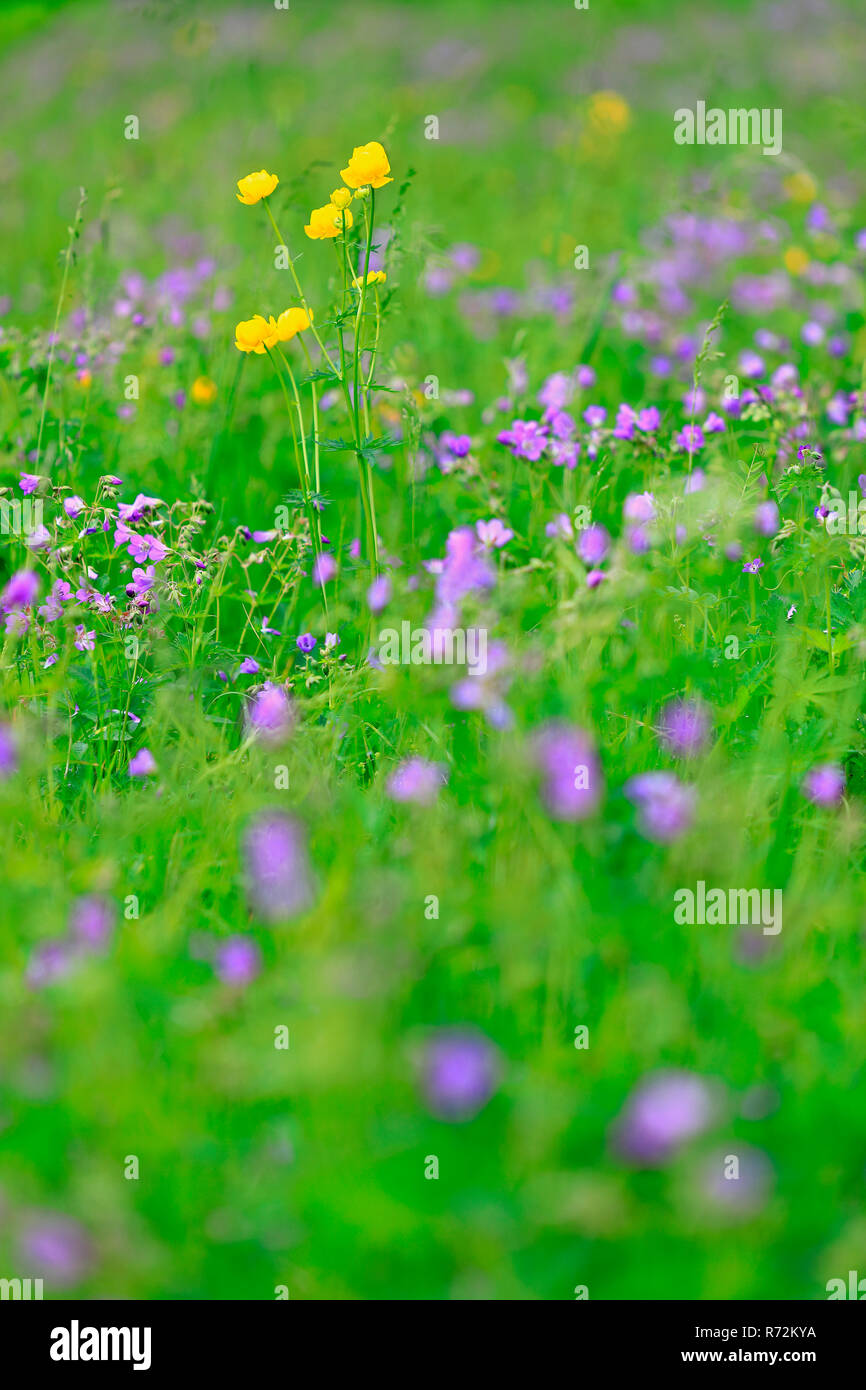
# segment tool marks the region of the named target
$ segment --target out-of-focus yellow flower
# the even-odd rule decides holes
[[[783,259],[786,268],[790,274],[797,276],[802,274],[811,262],[808,254],[802,247],[792,246],[785,251]]]
[[[373,270],[368,273],[367,278],[367,284],[380,283],[385,283],[386,279],[386,273],[382,270]],[[363,276],[355,276],[352,283],[355,289],[361,289],[363,282]]]
[[[799,171],[783,179],[783,188],[789,199],[793,202],[807,204],[813,202],[817,194],[817,185],[811,176],[804,171]]]
[[[322,239],[336,237],[353,226],[353,217],[348,208],[340,209],[330,202],[322,207],[312,210],[309,223],[304,228],[306,235],[312,239]]]
[[[351,188],[356,189],[367,185],[378,189],[393,180],[389,177],[390,171],[390,163],[382,145],[375,141],[359,147],[355,147],[347,168],[340,171],[344,182]]]
[[[252,173],[239,180],[237,184],[239,191],[236,196],[244,205],[252,205],[267,197],[273,192],[279,181],[277,176],[269,174],[265,169]]]
[[[291,340],[296,334],[309,328],[312,315],[307,313],[302,307],[291,307],[280,314],[276,321],[277,341],[284,342]]]
[[[236,326],[236,333],[235,345],[238,350],[263,354],[266,348],[272,347],[277,342],[277,328],[273,316],[266,320],[262,315],[256,315],[249,320],[239,322]]]
[[[75,378],[77,386],[82,390],[88,390],[92,383],[92,375],[88,369],[83,369],[77,373]]]
[[[589,103],[589,119],[596,133],[603,135],[619,135],[628,128],[631,117],[630,107],[623,97],[614,91],[605,90],[593,94]]]
[[[339,208],[346,208],[352,199],[352,193],[346,188],[338,188],[331,193],[330,200],[333,205]]]
[[[217,396],[217,387],[215,382],[207,376],[202,375],[196,378],[191,387],[191,397],[195,403],[203,405],[211,404]]]

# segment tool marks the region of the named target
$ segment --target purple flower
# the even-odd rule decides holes
[[[605,572],[599,569],[592,569],[587,572],[586,579],[587,587],[591,589],[597,588],[608,577]]]
[[[705,434],[721,433],[726,431],[727,427],[726,421],[720,416],[714,412],[710,412],[704,421],[703,430]]]
[[[662,843],[674,840],[689,828],[693,819],[695,798],[694,789],[681,783],[674,773],[664,771],[653,771],[636,776],[627,783],[624,789],[626,795],[639,807],[639,828],[647,838]]]
[[[845,789],[845,776],[840,766],[833,764],[824,764],[811,769],[804,780],[803,793],[813,804],[826,807],[837,804],[842,800]]]
[[[256,942],[248,937],[235,935],[220,943],[215,955],[214,968],[219,978],[226,984],[240,987],[248,985],[260,974],[262,965],[261,952]]]
[[[377,613],[383,610],[390,600],[392,591],[391,581],[389,575],[380,575],[370,585],[367,592],[367,602],[371,612]]]
[[[582,389],[590,389],[596,384],[596,374],[594,369],[588,365],[582,364],[577,367],[576,374],[577,385]]]
[[[31,988],[38,989],[48,986],[63,978],[68,974],[74,963],[74,954],[68,943],[63,940],[49,940],[41,943],[33,950],[28,963],[26,974],[26,981]]]
[[[25,495],[29,495],[35,492],[41,481],[40,475],[31,475],[23,472],[20,477],[19,488]]]
[[[632,407],[626,404],[621,404],[618,409],[613,432],[615,438],[630,440],[634,439],[636,424],[636,414]]]
[[[129,762],[128,770],[130,776],[145,776],[156,772],[156,762],[151,752],[146,748],[142,748]]]
[[[614,1147],[624,1159],[637,1165],[657,1166],[672,1158],[684,1143],[705,1131],[713,1121],[715,1112],[712,1092],[705,1081],[686,1071],[670,1070],[657,1073],[643,1080],[632,1093],[614,1129]]]
[[[566,513],[560,513],[555,517],[553,521],[546,523],[545,532],[547,536],[554,539],[569,540],[573,538],[573,527],[571,519]]]
[[[709,718],[703,703],[693,699],[684,699],[672,702],[666,706],[661,715],[659,733],[662,744],[675,756],[688,759],[704,751],[709,739]]]
[[[752,574],[756,573],[764,566],[764,562],[759,556],[749,561],[744,562],[742,568],[742,572]]]
[[[641,494],[630,494],[625,498],[623,513],[626,520],[642,523],[652,520],[656,514],[656,506],[654,496],[649,491]]]
[[[508,446],[514,457],[526,459],[530,461],[538,461],[541,457],[547,442],[548,429],[546,425],[536,421],[513,420],[511,429],[503,431],[497,436],[499,442]]]
[[[299,650],[305,654],[311,653],[317,645],[317,639],[310,633],[305,633],[299,635],[296,639],[296,644]]]
[[[437,580],[436,596],[439,603],[448,606],[453,604],[470,592],[491,587],[495,582],[495,578],[480,550],[475,534],[470,527],[461,527],[451,532],[447,538],[445,559]]]
[[[129,597],[140,598],[149,592],[153,587],[155,575],[153,565],[149,565],[145,570],[139,567],[134,568],[132,572],[132,582],[126,586],[126,592]]]
[[[243,855],[247,896],[253,912],[259,917],[271,924],[285,921],[307,910],[313,903],[313,884],[303,829],[299,822],[282,812],[261,812],[248,825],[243,840]]]
[[[654,432],[659,428],[660,422],[660,413],[657,407],[652,406],[642,409],[637,415],[636,420],[637,428],[645,433],[650,433]]]
[[[422,1066],[422,1085],[428,1107],[437,1118],[454,1123],[464,1122],[473,1118],[485,1107],[499,1084],[501,1065],[498,1050],[481,1032],[468,1029],[440,1029],[428,1042],[424,1050]]]
[[[570,401],[574,391],[574,383],[572,377],[563,372],[556,372],[546,379],[538,396],[538,401],[546,410],[559,411]]]
[[[0,780],[4,780],[13,774],[17,769],[18,762],[16,746],[11,729],[8,725],[0,724]]]
[[[588,527],[580,533],[577,545],[577,552],[582,561],[589,566],[596,567],[605,559],[609,551],[610,543],[610,536],[604,527],[596,524]]]
[[[257,674],[260,669],[258,662],[252,657],[245,657],[242,662],[239,668],[239,674]]]
[[[100,951],[108,945],[114,928],[116,913],[114,903],[98,895],[85,895],[75,900],[70,913],[69,926],[70,934],[74,941],[87,950]]]
[[[29,1218],[19,1239],[20,1255],[23,1268],[35,1270],[52,1287],[68,1287],[79,1283],[85,1275],[92,1258],[90,1243],[82,1227],[70,1218],[50,1212],[35,1214]]]
[[[758,504],[754,517],[754,524],[756,532],[765,537],[773,536],[777,533],[780,523],[780,517],[777,504],[772,500],[766,500]]]
[[[78,624],[75,629],[76,636],[74,644],[77,649],[82,652],[94,650],[96,634],[94,630],[86,630],[85,624]]]
[[[294,722],[292,708],[288,697],[282,686],[268,682],[252,701],[247,714],[251,731],[264,742],[275,744],[284,741],[291,731]]]
[[[731,1146],[719,1150],[703,1160],[701,1172],[701,1192],[710,1202],[730,1215],[748,1218],[765,1206],[773,1184],[773,1168],[768,1158],[762,1151],[738,1141]],[[732,1150],[738,1160],[737,1173],[735,1177],[728,1173],[728,1159]]]
[[[600,803],[603,787],[600,764],[590,736],[578,728],[562,723],[554,722],[546,726],[536,737],[534,749],[537,762],[543,776],[542,795],[549,813],[553,819],[564,821],[578,821],[592,814]]]
[[[336,563],[332,555],[324,550],[314,561],[312,572],[312,582],[318,586],[322,586],[334,577],[336,570]]]
[[[675,449],[684,449],[691,453],[704,446],[705,440],[702,430],[699,426],[690,424],[683,427],[681,431],[674,435],[672,443]]]
[[[63,504],[64,513],[71,519],[76,519],[82,514],[85,509],[85,504],[82,498],[76,495],[72,495],[64,499]]]
[[[9,581],[3,593],[0,603],[5,613],[29,607],[33,602],[39,590],[40,582],[38,575],[34,571],[25,569],[16,572]]]
[[[402,803],[415,803],[421,805],[429,805],[435,801],[441,788],[448,780],[448,770],[443,764],[432,762],[417,756],[402,761],[391,774],[386,783],[386,793],[392,800]]]
[[[495,547],[500,548],[505,545],[513,538],[515,533],[504,525],[497,517],[487,521],[481,520],[476,521],[476,534],[483,545],[487,548]]]
[[[592,428],[598,428],[602,426],[606,420],[607,412],[606,408],[599,405],[589,405],[583,413],[583,417],[586,423]]]

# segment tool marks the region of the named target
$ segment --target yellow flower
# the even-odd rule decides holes
[[[277,326],[272,316],[268,321],[261,315],[255,315],[252,319],[238,323],[235,330],[236,336],[235,347],[241,351],[263,354],[266,348],[272,347],[277,342]]]
[[[338,188],[331,193],[330,200],[333,205],[339,208],[346,208],[352,199],[352,194],[347,188]]]
[[[783,180],[783,187],[789,199],[794,202],[806,204],[812,202],[817,195],[817,185],[810,175],[804,171],[800,171],[793,174]]]
[[[591,97],[589,105],[589,120],[599,135],[619,135],[629,126],[631,115],[630,109],[624,98],[614,91],[599,91]]]
[[[239,192],[236,196],[244,205],[252,205],[267,197],[273,192],[279,181],[277,176],[269,174],[266,170],[262,170],[252,173],[239,180],[237,184]]]
[[[811,261],[807,252],[801,247],[793,246],[787,249],[783,258],[785,266],[789,273],[796,276],[801,275],[806,269]]]
[[[191,395],[194,402],[204,405],[212,403],[217,394],[217,387],[214,381],[207,376],[199,376],[193,383],[191,389]]]
[[[386,279],[386,273],[381,270],[373,270],[368,273],[367,278],[367,284],[376,283],[385,283]],[[353,287],[359,290],[362,286],[363,280],[363,276],[356,276],[353,280]]]
[[[311,321],[311,316],[303,309],[299,307],[291,307],[281,313],[276,321],[277,341],[286,342],[292,339],[296,334],[309,328]]]
[[[305,226],[305,233],[312,239],[321,239],[335,237],[341,234],[343,230],[351,228],[353,224],[353,218],[351,212],[347,209],[340,209],[330,202],[322,207],[312,210],[310,217],[310,223]]]
[[[76,383],[81,390],[88,390],[92,383],[92,375],[89,370],[83,369],[76,374]]]
[[[390,166],[385,150],[381,144],[375,141],[359,147],[355,147],[347,168],[340,171],[344,181],[350,188],[357,189],[366,185],[378,189],[393,180],[389,177]]]

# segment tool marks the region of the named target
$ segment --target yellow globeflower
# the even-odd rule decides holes
[[[263,169],[245,176],[236,183],[239,191],[236,196],[244,205],[252,205],[267,197],[273,192],[279,181],[277,176],[270,174]]]
[[[352,199],[352,193],[346,188],[338,188],[331,193],[330,198],[331,203],[339,208],[346,208]]]
[[[367,284],[378,283],[385,283],[386,279],[386,273],[381,270],[373,270],[368,273],[367,278]],[[353,286],[357,289],[361,289],[363,282],[363,277],[359,275],[353,278]]]
[[[309,328],[311,321],[311,316],[303,309],[299,307],[291,307],[280,314],[276,321],[277,341],[282,342],[290,341],[296,334]]]
[[[356,189],[367,185],[378,189],[393,180],[389,177],[390,165],[385,150],[380,143],[375,141],[359,147],[355,147],[347,168],[340,171],[344,182],[351,188]]]
[[[799,171],[783,179],[783,186],[784,190],[791,201],[804,204],[811,203],[817,195],[817,186],[813,178],[804,171]]]
[[[810,257],[802,247],[792,246],[785,251],[783,258],[785,266],[789,273],[796,276],[803,274],[810,262]]]
[[[235,346],[241,351],[263,354],[266,347],[272,347],[277,340],[275,320],[271,317],[268,321],[261,315],[256,315],[249,320],[238,323],[235,331],[236,335]]]
[[[321,239],[335,237],[342,234],[343,230],[351,228],[353,224],[353,218],[351,212],[347,209],[340,209],[330,202],[322,207],[312,210],[309,223],[304,228],[306,235],[312,239]]]
[[[212,403],[217,394],[217,386],[211,378],[203,375],[196,378],[191,387],[191,395],[194,402],[204,405]]]
[[[597,133],[605,135],[619,135],[629,126],[631,114],[629,105],[621,95],[614,91],[599,91],[590,98],[589,113],[590,120]]]

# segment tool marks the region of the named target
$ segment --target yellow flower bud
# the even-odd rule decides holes
[[[214,381],[207,376],[199,376],[193,383],[191,389],[191,396],[194,402],[204,405],[212,403],[217,394],[217,387]]]
[[[347,168],[340,171],[344,181],[349,187],[357,190],[366,185],[376,188],[383,187],[387,182],[394,181],[390,177],[390,165],[385,150],[380,143],[374,141],[360,147],[355,147]]]
[[[263,169],[245,176],[237,182],[238,191],[237,199],[246,205],[252,205],[267,197],[273,192],[279,181],[277,176],[270,174]]]
[[[331,193],[330,200],[333,205],[341,209],[347,207],[352,198],[352,194],[347,188],[338,188]]]

